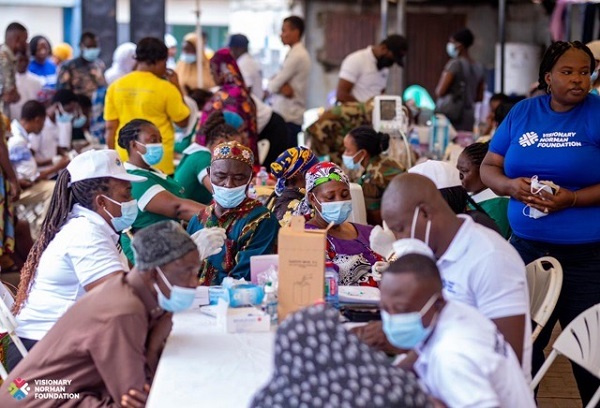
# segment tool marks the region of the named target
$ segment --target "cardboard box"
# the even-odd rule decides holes
[[[252,307],[230,308],[228,303],[220,299],[218,305],[205,306],[201,308],[201,312],[212,317],[216,318],[216,324],[223,332],[230,333],[265,332],[270,331],[271,322],[269,316],[258,308]]]
[[[326,230],[305,230],[304,217],[296,216],[291,219],[290,226],[280,229],[278,240],[279,264],[278,303],[278,319],[281,323],[287,315],[312,304],[324,298],[324,280],[326,237]]]

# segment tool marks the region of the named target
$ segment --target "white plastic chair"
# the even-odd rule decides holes
[[[530,311],[532,320],[537,324],[532,335],[532,342],[534,342],[552,314],[558,300],[562,286],[563,278],[563,272],[560,263],[554,257],[542,257],[530,263],[526,268],[530,302]]]
[[[541,368],[537,373],[531,384],[531,389],[535,389],[551,365],[558,355],[563,355],[583,368],[596,377],[600,379],[600,349],[598,346],[600,343],[600,304],[596,304],[579,315],[566,327],[558,337],[552,347],[552,351]],[[585,408],[594,408],[600,401],[600,386],[590,401]]]
[[[349,217],[348,221],[353,222],[358,224],[362,224],[366,225],[367,223],[366,208],[364,196],[362,188],[359,184],[354,183],[350,183],[350,190],[352,205],[352,212]]]
[[[0,300],[0,333],[8,333],[12,341],[15,345],[23,357],[24,357],[28,354],[27,350],[23,344],[18,336],[16,335],[15,330],[18,324],[15,319],[6,303],[2,300]],[[8,376],[4,367],[0,363],[0,376],[5,380]]]

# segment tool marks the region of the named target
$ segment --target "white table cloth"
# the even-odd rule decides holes
[[[269,379],[273,370],[273,352],[274,332],[234,334],[224,333],[217,328],[215,319],[200,313],[197,309],[173,315],[173,329],[160,360],[150,393],[147,407],[152,408],[174,407],[179,408],[195,407],[228,408],[242,408],[248,406],[253,396]]]

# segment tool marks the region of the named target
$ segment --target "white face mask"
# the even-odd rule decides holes
[[[429,246],[429,242],[431,226],[431,220],[428,220],[426,228],[425,238],[425,242],[416,238],[415,237],[416,224],[420,210],[420,208],[416,206],[411,227],[411,233],[410,238],[405,238],[397,240],[393,245],[394,253],[396,259],[408,254],[415,253],[423,255],[435,260],[435,256],[432,250]]]

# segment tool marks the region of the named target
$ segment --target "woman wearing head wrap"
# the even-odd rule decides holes
[[[475,103],[482,101],[485,86],[484,79],[484,69],[482,65],[473,60],[469,53],[469,49],[474,42],[474,35],[469,29],[465,28],[452,35],[447,43],[446,50],[451,59],[446,65],[437,85],[435,92],[437,98],[436,111],[446,115],[456,130],[473,131]]]
[[[43,36],[34,36],[29,43],[31,59],[28,68],[29,71],[42,79],[44,88],[47,89],[55,89],[57,81],[57,68],[55,63],[49,58],[52,52],[52,49],[47,38]]]
[[[250,407],[255,408],[293,408],[307,406],[318,408],[353,407],[391,408],[432,407],[429,399],[420,387],[413,373],[392,366],[385,354],[371,349],[343,327],[339,322],[339,312],[325,305],[317,305],[302,310],[285,319],[278,328],[275,341],[274,372],[270,381],[255,395]]]
[[[310,149],[302,147],[294,147],[287,150],[280,154],[270,167],[271,173],[277,180],[275,191],[276,198],[273,211],[282,226],[288,225],[292,215],[302,215],[310,217],[311,212],[310,208],[303,199],[306,195],[305,184],[305,175],[308,169],[319,162]]]
[[[129,73],[132,72],[135,67],[136,63],[135,57],[136,45],[130,42],[126,42],[118,46],[113,53],[113,61],[112,65],[105,73],[105,79],[109,85],[116,80]]]
[[[235,141],[218,144],[214,149],[208,174],[213,190],[213,203],[190,220],[187,231],[191,234],[204,228],[219,227],[226,229],[227,237],[223,251],[204,259],[200,273],[200,285],[219,285],[225,277],[229,276],[238,279],[243,278],[250,281],[250,258],[256,255],[273,254],[279,225],[275,217],[259,202],[247,197],[247,190],[252,177],[252,168],[255,157],[249,148]]]
[[[347,221],[352,209],[349,181],[344,172],[336,164],[329,162],[323,162],[317,164],[308,170],[305,177],[306,181],[306,199],[314,210],[314,216],[305,226],[309,229],[325,229],[332,225],[328,230],[326,254],[326,260],[332,262],[339,267],[339,285],[358,285],[377,286],[371,274],[371,267],[375,262],[383,260],[382,256],[376,253],[370,248],[369,237],[373,226],[355,224]]]
[[[181,89],[184,94],[188,94],[191,90],[199,88],[198,79],[197,50],[198,41],[196,33],[188,33],[183,40],[182,52],[176,65],[175,70],[178,76]],[[202,76],[203,80],[202,89],[209,89],[215,87],[215,82],[210,72],[209,60],[202,49]]]
[[[218,50],[210,61],[210,70],[215,81],[220,88],[211,98],[205,106],[201,115],[200,124],[203,125],[211,114],[217,110],[234,112],[241,116],[244,121],[244,126],[240,130],[247,134],[247,140],[243,143],[250,147],[257,159],[257,124],[256,107],[244,82],[243,78],[235,60],[228,49]],[[202,144],[201,136],[199,133],[197,141]]]

